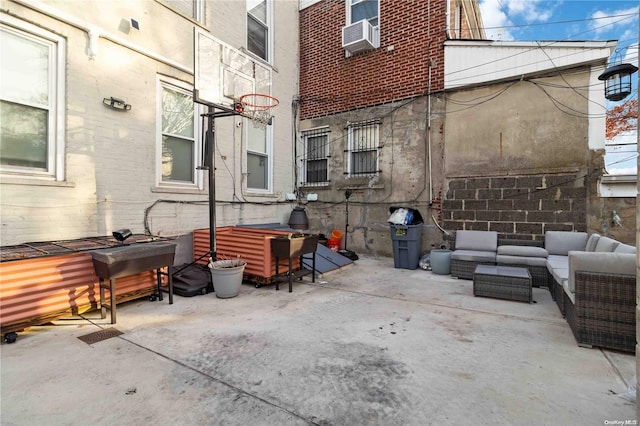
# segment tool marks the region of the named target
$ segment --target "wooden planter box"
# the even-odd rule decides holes
[[[66,316],[78,314],[99,308],[99,281],[94,272],[94,267],[90,252],[83,252],[54,256],[0,262],[0,325],[2,334],[19,331],[29,326],[44,324]],[[148,271],[119,279],[116,293],[117,301],[121,302],[154,294],[156,290],[156,276],[154,271]]]
[[[218,259],[234,259],[239,255],[241,259],[247,262],[244,272],[245,279],[261,284],[273,283],[275,276],[275,258],[271,249],[271,238],[288,235],[292,232],[264,229],[233,227],[221,227],[216,229],[216,249]],[[197,259],[209,251],[209,228],[193,230],[194,252],[194,259]],[[295,270],[300,269],[299,258],[295,258],[291,267]],[[198,262],[204,266],[208,261],[208,255]]]

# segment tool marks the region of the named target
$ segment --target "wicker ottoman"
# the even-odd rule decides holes
[[[473,276],[473,288],[474,296],[483,296],[532,303],[532,278],[527,268],[500,266],[482,265],[478,265],[475,270]]]

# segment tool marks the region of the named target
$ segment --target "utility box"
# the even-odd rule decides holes
[[[422,224],[416,225],[397,225],[391,224],[390,228],[393,247],[394,267],[405,269],[417,269],[419,262],[421,250]]]

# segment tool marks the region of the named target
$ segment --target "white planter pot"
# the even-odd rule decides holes
[[[243,272],[247,262],[236,260],[218,260],[220,261],[210,262],[209,267],[211,272],[213,285],[215,293],[218,298],[231,298],[238,295],[243,281]]]

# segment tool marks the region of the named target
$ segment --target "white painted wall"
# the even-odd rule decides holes
[[[469,41],[447,40],[445,44],[445,89],[488,83],[534,74],[538,75],[544,71],[554,71],[587,63],[607,60],[615,46],[615,42],[548,42],[498,41]]]
[[[27,242],[69,239],[108,235],[115,229],[126,227],[137,233],[144,232],[144,211],[158,200],[188,201],[196,204],[157,204],[150,211],[149,224],[154,234],[170,236],[190,233],[193,229],[208,227],[208,199],[206,178],[202,191],[167,191],[156,186],[156,84],[158,74],[193,84],[193,26],[198,25],[211,30],[214,36],[238,49],[246,47],[246,13],[243,2],[233,1],[206,2],[207,23],[202,26],[176,13],[158,1],[134,0],[37,1],[33,0],[2,1],[2,8],[8,15],[34,23],[65,38],[67,46],[66,87],[66,129],[65,180],[61,182],[39,181],[11,176],[0,176],[0,244],[5,246]],[[298,3],[289,1],[275,1],[273,94],[281,99],[281,106],[274,111],[273,141],[273,187],[269,194],[251,194],[246,191],[246,142],[240,117],[217,119],[217,200],[247,202],[235,204],[217,203],[218,226],[239,224],[285,222],[292,206],[276,203],[293,190],[292,121],[289,105],[297,90],[298,36]],[[133,107],[130,111],[120,112],[105,108],[101,99],[111,96],[123,99]],[[85,27],[92,27],[98,35],[96,58],[87,56],[88,34]],[[121,24],[132,17],[139,21],[140,31],[121,32]]]

